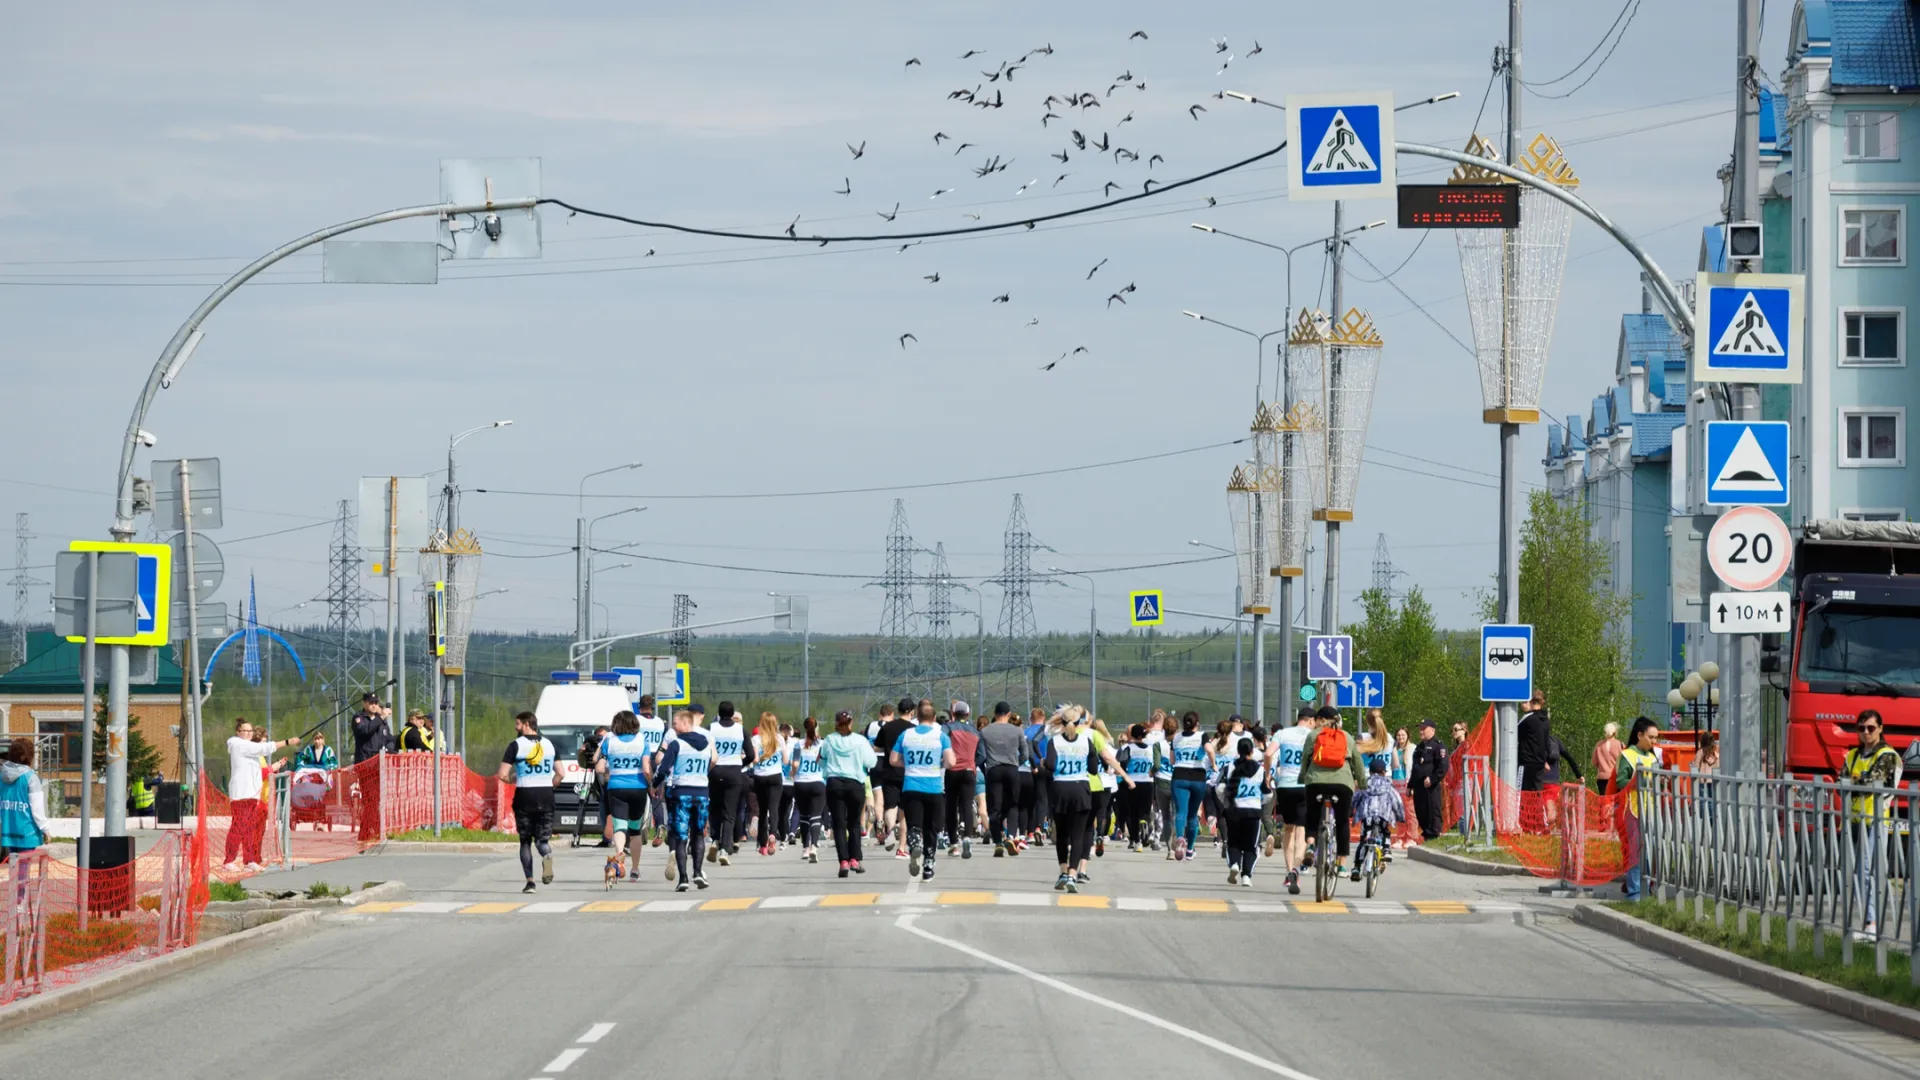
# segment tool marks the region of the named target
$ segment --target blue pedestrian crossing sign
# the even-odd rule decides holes
[[[1285,103],[1290,161],[1288,198],[1294,201],[1392,197],[1396,194],[1395,144],[1393,101],[1389,91],[1324,94],[1289,94]]]
[[[1784,421],[1710,421],[1706,426],[1705,453],[1706,503],[1711,506],[1789,506],[1789,480],[1788,463],[1790,424]]]
[[[1156,626],[1164,623],[1164,598],[1161,590],[1143,590],[1130,592],[1132,620],[1133,626]]]
[[[1695,301],[1695,345],[1692,377],[1695,382],[1801,383],[1803,370],[1804,276],[1791,274],[1725,274],[1703,273],[1698,276]]]
[[[675,686],[656,695],[656,704],[661,707],[686,705],[691,703],[690,682],[690,664],[682,662],[676,665],[674,674]]]
[[[1340,708],[1366,709],[1384,707],[1386,703],[1386,681],[1383,671],[1355,671],[1352,678],[1335,684],[1335,707]]]
[[[1491,702],[1525,702],[1532,695],[1533,626],[1527,625],[1488,624],[1481,628],[1481,700]]]
[[[1353,677],[1353,657],[1352,638],[1347,635],[1312,635],[1307,638],[1305,678],[1311,681],[1344,681]]]

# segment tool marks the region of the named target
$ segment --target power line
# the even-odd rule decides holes
[[[1627,16],[1628,9],[1636,5],[1637,0],[1627,0],[1607,30],[1586,55],[1564,74],[1555,78],[1536,82],[1522,79],[1523,86],[1549,86],[1565,81],[1581,70],[1606,43],[1620,26],[1621,20]]]
[[[741,572],[761,573],[790,576],[871,581],[872,574],[841,573],[723,564],[642,554],[629,550],[590,548],[596,554],[618,554],[623,557],[677,565]],[[1086,575],[1104,574],[1198,564],[1233,558],[1233,555],[1222,554],[1202,557],[1134,565],[1099,568],[1075,572]],[[997,579],[993,575],[955,575],[951,580],[989,582]]]
[[[1154,454],[1060,468],[958,480],[791,492],[673,494],[588,494],[586,498],[670,500],[715,500],[813,497],[879,493],[972,485],[1071,473],[1162,459],[1234,446],[1249,441],[1244,438]],[[475,488],[476,493],[520,496],[578,499],[578,492]]]
[[[1613,36],[1612,44],[1584,80],[1564,93],[1543,93],[1532,88],[1537,85],[1550,85],[1570,77],[1586,62],[1585,58],[1564,76],[1542,83],[1521,83],[1527,92],[1544,99],[1563,99],[1573,96],[1590,83],[1606,65],[1619,46],[1638,11],[1640,0],[1628,0],[1620,12],[1625,18],[1624,25],[1620,21],[1621,16],[1616,16],[1616,23],[1619,27],[1618,34]],[[1595,51],[1607,41],[1605,35],[1595,47]],[[1611,27],[1607,33],[1613,34]]]

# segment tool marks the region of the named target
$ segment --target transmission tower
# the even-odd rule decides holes
[[[1372,565],[1371,578],[1371,588],[1384,594],[1389,601],[1395,599],[1394,579],[1405,575],[1404,571],[1398,570],[1392,563],[1384,533],[1378,534]]]
[[[678,662],[690,663],[690,651],[693,634],[685,628],[690,624],[692,612],[697,609],[697,605],[688,594],[674,594],[671,621],[672,631],[668,640],[669,652],[676,657]]]
[[[913,589],[917,582],[914,566],[917,550],[911,535],[903,499],[896,499],[886,541],[886,565],[882,580],[873,583],[882,586],[884,593],[879,642],[871,669],[867,701],[884,700],[902,694],[920,695],[929,692],[923,651],[920,639],[920,620],[913,603]]]
[[[328,609],[328,640],[331,656],[333,700],[336,709],[344,710],[351,703],[354,690],[368,684],[372,676],[371,643],[362,631],[361,618],[363,607],[375,598],[361,586],[362,560],[357,542],[356,511],[353,501],[341,500],[338,504],[329,557],[329,584],[324,600]]]
[[[990,583],[1001,586],[1004,601],[997,626],[996,648],[991,663],[990,686],[997,697],[1028,709],[1048,699],[1044,667],[1040,662],[1037,627],[1032,604],[1033,554],[1042,547],[1030,533],[1021,494],[1015,494],[1003,539],[1003,566],[1001,575]]]
[[[13,620],[10,629],[8,671],[25,663],[26,648],[30,587],[48,583],[30,577],[27,568],[30,558],[30,543],[31,537],[28,513],[16,513],[16,553],[14,563],[14,576],[9,580],[14,588]]]
[[[959,673],[953,629],[955,609],[952,598],[954,586],[943,542],[939,542],[932,551],[932,562],[927,580],[926,635],[922,654],[925,659],[928,682],[939,682],[940,694],[937,700],[943,704],[954,698],[952,682]]]

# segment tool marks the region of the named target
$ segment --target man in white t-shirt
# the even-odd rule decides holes
[[[1316,726],[1314,709],[1304,706],[1299,713],[1294,727],[1276,733],[1269,743],[1269,765],[1274,779],[1276,815],[1282,825],[1281,843],[1287,868],[1286,883],[1290,893],[1299,894],[1298,876],[1305,851],[1306,790],[1300,778],[1306,759],[1308,742]]]
[[[244,718],[236,718],[234,735],[227,740],[230,768],[226,791],[230,802],[230,819],[222,869],[230,873],[262,871],[260,861],[266,815],[262,797],[265,776],[272,754],[283,747],[297,747],[300,741],[297,737],[275,742],[255,741],[256,728]]]

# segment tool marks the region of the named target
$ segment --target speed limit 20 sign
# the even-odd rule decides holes
[[[1792,538],[1786,523],[1772,511],[1759,507],[1740,507],[1726,512],[1719,517],[1707,537],[1708,561],[1715,575],[1728,587],[1743,592],[1769,589],[1783,576],[1791,560]]]

